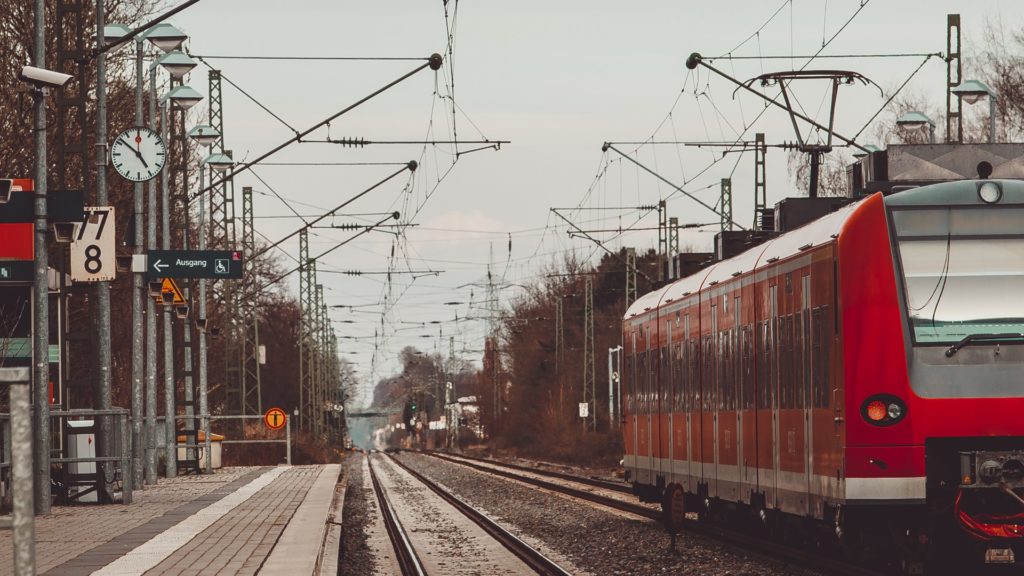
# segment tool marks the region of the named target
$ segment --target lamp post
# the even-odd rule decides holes
[[[198,288],[198,313],[196,323],[199,329],[198,338],[199,350],[198,357],[199,389],[199,409],[202,429],[204,430],[204,470],[208,473],[212,473],[212,462],[210,450],[210,437],[209,414],[207,399],[208,386],[207,377],[207,362],[206,339],[207,330],[206,305],[206,280],[200,278]],[[189,130],[188,137],[198,144],[208,148],[216,142],[220,135],[216,129],[207,125],[198,125]],[[206,250],[205,202],[200,201],[199,206],[199,231],[198,246],[200,250]],[[205,160],[200,164],[199,175],[199,190],[203,189],[205,184],[206,165]]]
[[[166,445],[165,458],[166,476],[171,477],[177,476],[177,429],[175,421],[176,411],[174,368],[173,331],[170,305],[163,308],[165,404],[165,415]],[[170,137],[171,106],[181,110],[187,110],[199,102],[202,97],[193,89],[183,84],[173,88],[160,99],[161,126],[165,141]],[[171,246],[172,231],[170,225],[170,201],[169,178],[165,164],[161,182],[162,236],[161,241],[161,248],[168,251]],[[183,215],[186,221],[184,241],[187,247],[187,206]],[[186,347],[186,364],[190,364],[191,358],[190,350]],[[186,401],[190,399],[189,387],[186,383]],[[186,326],[186,344],[190,343],[187,336],[188,326]],[[187,177],[182,180],[187,183]]]
[[[988,143],[994,143],[996,110],[996,105],[997,95],[991,88],[981,81],[975,80],[968,80],[950,90],[962,101],[972,106],[982,98],[988,98],[989,104],[989,124]],[[962,122],[958,139],[962,142]]]
[[[142,273],[132,273],[132,383],[131,396],[133,484],[140,487],[143,482],[145,453],[142,439],[143,409],[144,344],[142,318]],[[176,50],[188,37],[169,23],[160,23],[136,38],[136,126],[144,126],[143,103],[143,70],[144,44],[146,40],[163,51]],[[135,227],[134,246],[134,254],[141,254],[144,240],[143,235],[143,191],[141,182],[135,182],[133,189],[133,207]],[[106,404],[109,405],[109,386],[106,391]],[[121,25],[111,24],[112,29],[119,29]],[[150,342],[155,342],[155,327]],[[155,474],[149,478],[150,483],[155,482]],[[155,370],[155,362],[149,364],[151,370]],[[151,214],[155,205],[150,201]]]
[[[918,111],[910,111],[897,118],[896,123],[897,126],[908,130],[922,130],[927,128],[929,137],[929,144],[935,144],[935,123],[926,115]]]
[[[97,409],[106,410],[112,408],[111,375],[111,316],[110,287],[108,281],[101,281],[96,284],[98,377],[96,383],[94,405]],[[104,206],[109,203],[106,177],[107,155],[107,116],[106,51],[99,53],[97,57],[97,87],[96,100],[97,104],[96,141],[96,205]],[[127,26],[116,24],[107,25],[105,21],[104,0],[97,0],[96,18],[97,30],[97,44],[103,46],[121,39],[130,32]],[[97,451],[98,456],[110,456],[111,439],[113,431],[110,417],[98,418]],[[112,471],[110,463],[104,465],[105,472]],[[112,474],[105,474],[105,478],[112,478]]]
[[[210,330],[207,318],[206,279],[200,279],[199,284],[199,304],[198,321],[200,325],[199,340],[199,407],[201,422],[204,432],[204,468],[207,473],[212,473],[212,468],[208,398],[207,357],[206,333]],[[204,189],[206,168],[221,174],[232,166],[231,158],[225,154],[218,153],[209,155],[202,162],[199,179],[199,190]],[[212,146],[220,136],[219,132],[211,126],[197,126],[190,131],[189,135],[195,141],[208,147]],[[200,201],[200,213],[199,250],[205,250],[207,241],[205,207],[205,202]]]
[[[156,368],[157,362],[156,341],[157,343],[155,302],[152,298],[146,298],[146,364],[149,368],[146,375],[145,396],[145,475],[147,484],[155,484],[157,480],[156,432],[157,400]],[[180,78],[197,65],[189,57],[176,49],[163,54],[149,65],[150,93],[149,115],[150,119],[149,127],[154,130],[158,129],[157,120],[156,75],[157,69],[161,67],[168,71],[172,78]],[[157,247],[157,205],[155,181],[149,180],[146,191],[148,208],[146,248],[154,251]],[[172,29],[164,28],[161,34],[154,29],[150,32],[177,37]]]

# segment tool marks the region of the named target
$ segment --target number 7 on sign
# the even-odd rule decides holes
[[[96,229],[95,240],[100,240],[106,224],[111,209],[106,209],[94,208],[87,211],[80,227],[76,240],[81,241],[84,237],[86,229],[91,224],[98,224]]]

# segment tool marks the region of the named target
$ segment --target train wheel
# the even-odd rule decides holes
[[[681,531],[685,518],[685,494],[681,486],[677,484],[670,484],[666,490],[662,506],[663,508],[664,522],[667,529],[671,534],[676,534]]]

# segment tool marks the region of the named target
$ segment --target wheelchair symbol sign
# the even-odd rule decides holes
[[[215,262],[214,274],[223,274],[225,275],[229,273],[229,261],[226,259],[216,259]]]

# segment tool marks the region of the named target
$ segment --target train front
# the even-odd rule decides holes
[[[931,538],[933,550],[942,543],[953,542],[965,561],[1007,565],[1024,559],[1024,182],[1003,180],[947,182],[891,195],[885,199],[896,277],[903,280],[897,293],[908,378],[906,396],[880,394],[862,400],[860,420],[876,433],[891,436],[887,441],[923,451],[924,493],[928,511],[921,538]]]

